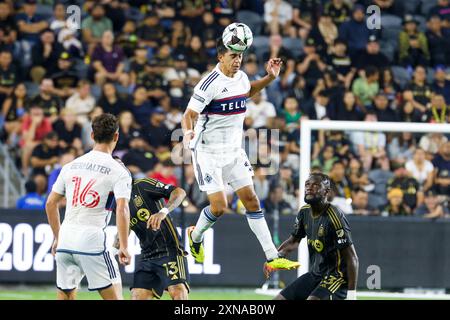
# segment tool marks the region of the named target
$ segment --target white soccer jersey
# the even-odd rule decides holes
[[[131,175],[125,167],[113,159],[110,154],[94,150],[65,165],[62,169],[52,189],[53,191],[66,197],[66,206],[65,217],[59,233],[58,252],[79,253],[101,253],[105,251],[106,236],[104,229],[109,223],[115,199],[123,198],[130,199],[131,189]]]
[[[217,65],[214,69],[197,84],[187,107],[199,113],[199,117],[194,129],[195,136],[191,143],[190,147],[198,151],[218,153],[233,153],[240,149],[242,145],[243,127],[246,109],[246,102],[250,88],[250,82],[246,74],[242,71],[238,71],[233,78],[227,77],[222,73]]]

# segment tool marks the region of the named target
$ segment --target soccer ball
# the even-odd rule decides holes
[[[225,46],[229,49],[236,52],[243,52],[249,48],[252,44],[253,38],[252,32],[248,26],[243,23],[233,23],[228,25],[223,32],[222,36],[222,40]]]

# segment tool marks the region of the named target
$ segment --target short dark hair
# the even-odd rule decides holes
[[[328,188],[330,189],[331,187],[331,181],[328,175],[325,174],[320,172],[312,172],[311,174],[310,172],[310,177],[315,176],[320,178],[322,183]]]
[[[218,37],[216,41],[216,47],[217,53],[218,55],[222,55],[226,53],[228,50],[228,49],[224,44],[221,37]]]
[[[379,72],[378,68],[372,65],[368,65],[367,67],[366,65],[365,71],[366,77],[369,77],[378,73],[379,73]]]
[[[109,143],[113,140],[114,134],[118,131],[119,127],[118,119],[114,115],[107,113],[98,116],[93,119],[92,126],[93,133],[94,137],[94,141],[97,143]]]
[[[25,183],[25,187],[26,193],[35,193],[37,191],[37,187],[36,184],[33,180],[29,180]]]

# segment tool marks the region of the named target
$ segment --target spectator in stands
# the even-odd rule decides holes
[[[446,123],[447,121],[447,114],[450,113],[447,106],[444,96],[440,94],[434,94],[431,99],[431,103],[426,107],[428,107],[427,118],[428,118],[430,123]]]
[[[117,143],[115,155],[118,152],[116,151],[125,152],[130,148],[130,143],[131,139],[135,136],[142,136],[141,131],[137,128],[136,124],[135,119],[130,111],[125,110],[121,112],[118,116],[119,124],[119,139]]]
[[[206,11],[205,4],[203,1],[180,0],[177,7],[176,16],[182,20],[186,26],[188,26],[192,29],[192,33],[197,35],[201,34],[202,30],[202,17],[204,12]]]
[[[29,102],[27,96],[27,91],[24,83],[18,83],[14,88],[12,95],[5,100],[3,104],[0,116],[4,121],[4,128],[8,137],[9,144],[12,146],[16,146],[18,143],[18,139],[20,135],[21,122],[24,115],[26,111],[29,107]],[[0,124],[0,129],[2,126]]]
[[[338,158],[339,157],[335,156],[335,151],[334,146],[326,144],[322,149],[318,158],[314,159],[311,163],[311,166],[320,166],[323,173],[328,174],[329,174],[330,171],[333,165],[337,160],[338,162]]]
[[[7,2],[3,1],[0,4],[0,48],[7,50],[11,52],[15,49],[15,44],[17,40],[17,31],[14,15],[12,12],[12,8]]]
[[[56,35],[67,25],[66,16],[66,9],[63,3],[55,3],[53,7],[53,16],[50,18],[49,23],[49,28],[54,31]]]
[[[380,51],[380,45],[378,40],[375,35],[370,35],[367,43],[364,49],[356,53],[354,59],[354,66],[359,70],[363,69],[369,63],[380,70],[389,66],[390,62],[387,56]]]
[[[100,3],[94,3],[90,10],[90,14],[87,18],[83,19],[81,26],[82,30],[82,36],[83,42],[87,45],[88,49],[87,54],[91,56],[96,46],[101,43],[102,36],[105,31],[112,31],[113,29],[112,21],[107,17],[105,15],[105,11],[104,6]]]
[[[345,167],[344,163],[338,160],[334,162],[329,175],[332,183],[331,186],[331,194],[332,204],[338,207],[344,212],[348,213],[352,211],[351,204],[351,194],[352,186],[350,181],[347,177],[345,173]]]
[[[36,192],[40,195],[45,197],[48,195],[46,194],[47,188],[48,180],[46,175],[42,174],[37,174],[33,176],[33,180],[35,183],[37,187],[37,188]]]
[[[57,66],[57,61],[59,56],[63,50],[63,47],[59,43],[55,41],[55,35],[51,29],[45,29],[40,35],[40,41],[36,43],[33,47],[32,52],[32,56],[33,64],[30,73],[32,80],[36,83],[40,83],[43,78],[48,70],[54,70]]]
[[[63,105],[62,101],[55,93],[55,88],[52,79],[48,78],[42,78],[39,89],[39,93],[32,99],[31,104],[39,106],[44,110],[44,115],[49,118],[52,123],[57,120],[61,109]]]
[[[56,69],[52,70],[48,70],[46,77],[50,77],[53,81],[55,88],[54,93],[61,98],[66,99],[72,95],[76,90],[77,84],[79,81],[79,77],[73,68],[72,58],[69,53],[64,51],[59,57]]]
[[[387,184],[390,179],[394,176],[390,169],[390,163],[388,158],[385,156],[376,160],[374,165],[374,169],[369,172],[368,176],[370,182],[372,182],[374,187],[373,190],[369,191],[369,203],[372,207],[377,208],[386,205],[387,201]]]
[[[166,116],[165,112],[161,107],[157,107],[152,111],[150,118],[150,123],[143,128],[143,134],[147,142],[159,155],[168,152],[171,145],[171,133],[164,123]]]
[[[365,21],[365,7],[359,4],[356,4],[353,9],[352,17],[350,21],[347,21],[341,24],[339,30],[339,38],[342,38],[348,45],[350,55],[352,55],[358,51],[363,50],[366,46],[368,39],[370,35],[370,31],[367,27]]]
[[[355,157],[349,161],[348,166],[346,171],[346,175],[348,178],[353,188],[363,188],[369,185],[371,183],[370,182],[368,178],[368,174],[364,171],[363,166],[361,160]]]
[[[284,117],[286,126],[288,126],[289,130],[299,127],[299,122],[302,115],[302,111],[301,113],[298,103],[298,101],[293,97],[286,97],[283,103],[283,107],[282,116]]]
[[[160,23],[160,19],[155,11],[152,10],[148,12],[143,20],[141,25],[137,28],[136,33],[139,43],[142,44],[148,48],[151,48],[151,52],[160,45],[162,41],[168,35],[164,31],[163,27]]]
[[[305,112],[309,119],[316,120],[321,120],[325,118],[328,118],[328,115],[329,111],[327,110],[329,103],[330,99],[327,90],[320,90],[315,96],[312,100],[311,103],[306,104],[304,108],[304,112]]]
[[[140,45],[144,48],[147,54],[147,49],[145,45],[140,43],[137,34],[137,27],[135,21],[131,20],[127,20],[125,23],[121,32],[117,37],[117,44],[122,48],[124,53],[127,58],[129,58],[133,56],[136,48]]]
[[[82,129],[81,125],[77,121],[77,117],[75,112],[71,109],[65,109],[61,110],[60,119],[53,123],[53,129],[55,133],[57,133],[59,140],[59,145],[62,150],[65,150],[69,148],[74,148],[76,151],[78,156],[83,154],[82,139]]]
[[[330,16],[335,24],[339,27],[341,24],[349,20],[350,20],[351,12],[351,8],[349,4],[343,0],[332,0],[324,4],[324,13]]]
[[[59,146],[59,142],[57,133],[52,131],[47,134],[43,140],[41,144],[37,145],[33,150],[31,156],[30,162],[33,169],[32,173],[33,175],[42,174],[47,176],[53,169],[55,165],[59,162],[59,157],[62,151],[62,150]]]
[[[414,107],[413,103],[409,101],[406,101],[401,104],[400,108],[400,112],[399,116],[401,121],[404,122],[417,122],[426,121],[426,114],[422,113],[417,109]]]
[[[82,125],[89,121],[88,114],[92,111],[95,106],[95,98],[92,96],[90,83],[86,80],[80,80],[78,83],[78,87],[76,92],[67,100],[65,105],[67,109],[72,109],[77,116],[77,121]]]
[[[173,68],[169,68],[164,74],[164,79],[169,83],[170,89],[170,96],[175,99],[182,100],[191,95],[192,89],[199,80],[200,78],[200,74],[197,70],[188,67],[187,60],[186,56],[182,53],[176,53],[174,59],[174,63]]]
[[[376,94],[379,92],[379,72],[377,68],[368,64],[365,69],[363,73],[353,83],[352,87],[352,91],[356,97],[357,105],[361,107],[365,111],[367,107],[370,107]]]
[[[404,18],[402,24],[404,28],[399,35],[399,63],[406,67],[414,68],[418,65],[428,65],[430,57],[428,46],[427,39],[424,33],[418,30],[418,22],[413,16],[408,14]]]
[[[284,194],[282,186],[278,185],[273,185],[270,189],[268,197],[264,199],[262,203],[262,207],[264,211],[267,216],[272,217],[276,214],[281,215],[291,215],[293,210],[287,201],[284,200],[283,197]]]
[[[434,81],[432,85],[432,90],[434,93],[443,95],[445,99],[446,105],[450,104],[450,82],[447,78],[447,73],[446,75],[445,67],[442,65],[438,65],[435,69],[434,77]]]
[[[296,72],[304,77],[306,82],[306,90],[312,91],[315,86],[317,82],[321,77],[327,66],[324,61],[316,51],[316,44],[314,39],[309,37],[304,44],[304,54],[300,55],[297,61],[296,68]]]
[[[352,209],[352,214],[364,216],[377,215],[379,215],[379,210],[370,206],[369,203],[369,197],[368,192],[367,192],[362,188],[357,187],[359,188],[355,188],[352,192],[352,201],[351,205]]]
[[[295,62],[293,57],[293,53],[283,45],[283,38],[278,34],[272,34],[269,39],[269,46],[268,51],[263,53],[262,57],[263,61],[267,61],[272,58],[279,58],[283,61],[283,65],[281,67],[281,74],[283,74],[287,68],[292,69],[295,67]]]
[[[113,114],[117,116],[121,112],[127,108],[127,102],[119,96],[117,90],[115,86],[112,82],[105,82],[102,87],[102,94],[100,98],[97,102],[97,106],[101,107],[105,113],[109,113]]]
[[[49,26],[47,21],[40,15],[36,14],[37,6],[37,0],[26,0],[23,4],[23,12],[16,15],[17,27],[19,32],[19,36],[20,44],[22,52],[21,61],[23,67],[28,68],[32,64],[31,55],[31,51],[33,46],[38,43],[41,32]]]
[[[330,120],[351,121],[359,121],[363,120],[364,114],[360,110],[356,103],[356,98],[352,91],[346,91],[343,97],[342,102],[336,105],[336,109],[334,113],[330,114]]]
[[[148,63],[147,52],[148,54],[147,48],[143,45],[139,43],[134,50],[134,56],[129,60],[130,64],[130,84],[134,86],[137,85],[144,85],[144,80],[146,73],[146,67]]]
[[[155,168],[155,166],[159,161],[156,155],[151,150],[148,146],[144,138],[139,131],[135,130],[130,138],[129,145],[130,147],[127,153],[123,156],[122,160],[129,170],[135,179],[142,178],[150,176]]]
[[[83,45],[79,39],[77,38],[77,34],[75,29],[66,26],[60,31],[59,31],[57,40],[59,44],[61,44],[65,51],[66,51],[71,55],[76,58],[82,58],[86,56],[84,50]],[[87,62],[91,60],[89,58],[84,61]]]
[[[438,194],[446,195],[450,195],[450,142],[448,141],[441,146],[438,154],[436,154],[432,162],[434,166],[434,185]]]
[[[441,146],[447,142],[448,140],[446,136],[441,133],[429,133],[423,136],[422,136],[419,142],[419,147],[423,149],[426,153],[426,158],[431,161],[434,157],[436,153],[440,150]]]
[[[372,5],[377,5],[381,10],[382,14],[389,14],[394,15],[399,17],[403,17],[405,10],[404,5],[402,1],[394,0],[371,0],[367,1],[366,0],[367,6]]]
[[[430,161],[426,159],[426,152],[420,148],[416,148],[412,159],[406,162],[405,167],[409,175],[417,180],[422,189],[427,190],[432,186],[433,182],[433,178],[434,166]]]
[[[328,65],[330,66],[337,72],[338,78],[344,84],[347,89],[349,88],[355,74],[356,70],[352,65],[352,60],[347,51],[347,46],[346,42],[339,38],[334,41],[334,46],[332,47],[332,51],[330,55],[328,55]]]
[[[428,20],[427,26],[428,26],[426,33],[425,33],[427,40],[430,53],[430,62],[431,66],[444,65],[450,65],[450,41],[449,37],[450,33],[448,29],[442,27],[442,21],[439,15],[432,15]]]
[[[414,137],[411,132],[403,132],[398,134],[392,135],[388,135],[388,145],[387,149],[390,159],[396,162],[404,163],[412,158],[416,148],[416,142]]]
[[[389,180],[387,186],[388,190],[399,188],[402,192],[402,197],[404,204],[412,210],[419,204],[423,203],[423,191],[420,190],[420,186],[418,182],[415,178],[411,177],[405,167],[404,163],[400,163],[392,162],[391,167],[394,173],[394,177]]]
[[[164,122],[165,126],[172,132],[176,129],[181,129],[181,123],[183,115],[181,108],[185,106],[181,106],[173,101],[168,97],[164,97],[164,98],[160,100],[161,107],[162,107],[166,114],[166,118]],[[174,141],[171,142],[174,143]]]
[[[101,41],[95,48],[92,55],[92,63],[95,81],[97,85],[102,85],[107,80],[114,82],[120,83],[121,85],[126,87],[128,84],[129,78],[128,74],[124,72],[124,66],[125,68],[123,50],[118,46],[114,44],[114,36],[112,31],[105,31],[102,36]]]
[[[44,116],[44,112],[42,108],[31,104],[29,114],[24,115],[21,129],[22,137],[20,144],[21,149],[22,153],[21,159],[22,165],[22,174],[26,177],[28,176],[29,160],[32,152],[35,147],[41,143],[44,138],[48,133],[52,131],[52,128],[50,120]]]
[[[178,186],[178,182],[177,178],[175,174],[175,166],[173,162],[172,162],[169,157],[168,159],[164,161],[157,164],[157,169],[153,171],[150,175],[150,178],[152,178],[160,181],[166,184],[169,184],[174,186]]]
[[[415,69],[413,76],[413,80],[406,88],[403,96],[405,100],[413,102],[414,106],[420,109],[421,112],[426,112],[426,104],[430,101],[432,90],[431,92],[431,87],[427,84],[426,79],[426,70],[424,66],[419,65]],[[411,95],[411,90],[412,92],[412,98]]]
[[[44,196],[39,195],[36,191],[37,188],[35,182],[32,180],[30,180],[25,183],[25,186],[26,194],[21,197],[17,200],[16,207],[18,209],[41,210],[45,209],[45,204],[46,200]]]
[[[58,177],[61,171],[62,167],[75,159],[75,152],[71,149],[70,149],[66,151],[59,157],[59,161],[58,163],[50,173],[48,179],[48,183],[47,194],[50,194],[52,190],[53,185]]]
[[[292,22],[295,27],[298,28],[298,35],[302,40],[306,39],[313,25],[316,25],[319,18],[322,5],[321,0],[313,0],[309,1],[292,1],[293,11],[293,18]]]
[[[255,128],[255,129],[272,127],[272,121],[276,115],[276,111],[274,105],[270,102],[264,99],[263,99],[261,91],[251,97],[251,101],[247,105],[245,123],[246,127]]]
[[[264,21],[266,24],[268,33],[272,35],[282,34],[283,35],[289,35],[291,23],[293,16],[293,9],[291,4],[285,1],[281,0],[267,0],[264,5]]]
[[[380,91],[384,93],[395,108],[398,112],[397,105],[397,101],[398,94],[402,91],[399,84],[395,81],[393,73],[390,67],[386,67],[381,70],[380,75]]]
[[[172,24],[172,30],[170,44],[172,48],[178,51],[182,51],[189,46],[192,36],[190,25],[186,25],[182,20],[175,20]]]
[[[338,38],[338,28],[334,23],[332,18],[325,10],[320,17],[318,22],[316,26],[311,30],[309,36],[315,40],[317,51],[319,55],[324,58],[332,52],[332,48],[336,39]]]
[[[388,205],[383,209],[381,215],[386,217],[387,216],[407,216],[411,215],[411,208],[407,206],[407,205],[403,203],[403,192],[401,189],[397,188],[393,188],[388,192],[387,197],[389,201]]]
[[[444,28],[448,28],[449,27],[448,22],[450,19],[450,4],[449,0],[437,0],[437,4],[430,9],[428,15],[428,16],[439,15],[441,19]]]
[[[372,132],[354,131],[350,136],[350,140],[355,148],[355,152],[360,158],[363,162],[365,170],[369,170],[371,168],[373,160],[379,158],[384,157],[386,154],[385,146],[386,148],[386,135],[381,132]],[[372,110],[366,113],[364,120],[366,123],[367,121],[369,126],[371,122],[376,122],[377,118],[376,114]]]
[[[185,208],[184,211],[187,213],[199,214],[198,213],[201,209],[203,205],[207,205],[208,201],[207,196],[205,192],[200,191],[198,184],[195,177],[194,169],[192,165],[184,165],[185,169],[184,168],[185,179],[184,183],[182,187],[186,192],[187,196],[185,199],[183,204]],[[182,181],[181,176],[179,181]]]
[[[440,199],[436,192],[431,189],[425,193],[425,197],[423,205],[418,206],[414,212],[415,215],[421,216],[425,218],[442,218],[449,217],[450,211],[444,204]]]
[[[153,104],[160,104],[162,99],[169,97],[168,89],[168,85],[167,81],[163,77],[164,68],[159,65],[155,59],[151,59],[147,64],[145,70],[145,74],[142,80],[142,85],[144,85],[147,90],[147,95],[150,100]]]
[[[137,122],[140,127],[144,128],[148,125],[150,116],[154,108],[151,102],[147,98],[147,92],[144,86],[138,86],[134,88],[134,92],[131,98],[131,102],[129,108]]]
[[[171,53],[172,49],[170,45],[166,43],[167,44],[162,44],[159,48],[158,52],[153,56],[157,62],[160,67],[164,69],[164,72],[175,63]]]
[[[12,55],[10,51],[4,51],[0,51],[0,104],[2,105],[7,96],[9,96],[13,91],[14,86],[18,83],[18,71],[16,67],[12,62]]]
[[[206,72],[208,57],[203,47],[200,36],[194,35],[191,39],[188,49],[186,50],[186,54],[188,61],[188,65],[192,68],[196,70],[200,73]]]
[[[396,122],[400,120],[397,111],[392,108],[391,105],[390,100],[389,102],[388,97],[384,92],[380,91],[381,92],[378,92],[374,98],[374,102],[373,109],[377,115],[377,117],[378,121],[385,122]]]
[[[209,57],[215,57],[216,53],[216,39],[219,37],[223,30],[215,23],[215,19],[213,13],[205,11],[202,16],[202,22],[203,26],[202,29],[202,33],[200,34],[201,40],[205,49],[205,50]]]

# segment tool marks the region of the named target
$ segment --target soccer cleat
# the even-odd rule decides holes
[[[277,258],[270,261],[267,261],[264,265],[264,273],[267,279],[268,277],[269,279],[270,274],[275,271],[280,270],[290,270],[297,269],[300,265],[298,262],[289,260],[285,258]]]
[[[190,226],[192,227],[188,227],[188,235],[189,243],[191,254],[194,258],[196,263],[202,264],[204,261],[204,250],[203,243],[195,243],[192,239],[191,235],[193,231],[195,228],[195,226]]]

